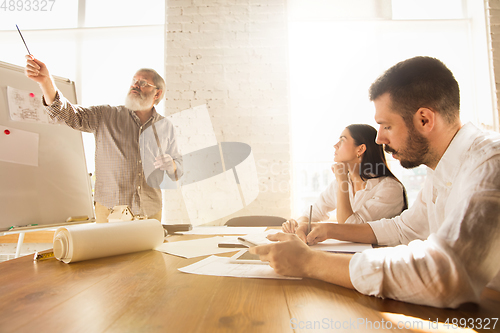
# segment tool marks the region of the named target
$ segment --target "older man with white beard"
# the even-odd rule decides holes
[[[111,209],[118,205],[128,205],[135,215],[161,220],[162,201],[160,188],[149,186],[144,175],[139,142],[142,133],[152,126],[160,151],[155,157],[154,168],[167,174],[173,181],[182,176],[182,159],[177,147],[176,139],[172,123],[156,112],[155,107],[164,95],[165,83],[161,76],[153,69],[139,69],[134,76],[124,106],[115,106],[105,105],[86,107],[71,104],[58,90],[44,63],[30,55],[26,57],[27,61],[25,72],[27,77],[38,83],[43,93],[43,103],[48,113],[52,118],[60,120],[73,129],[93,133],[96,140],[95,162],[96,166],[96,179],[94,199],[97,222],[106,222]],[[161,122],[161,132],[157,131],[155,123]]]

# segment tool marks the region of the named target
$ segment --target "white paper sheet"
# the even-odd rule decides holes
[[[53,243],[54,255],[57,259],[67,263],[142,251],[154,249],[163,243],[164,237],[164,230],[161,224],[158,220],[150,219],[148,220],[138,220],[122,222],[106,223],[97,223],[78,225],[58,228],[55,233]]]
[[[191,235],[244,235],[254,233],[262,233],[268,228],[264,227],[238,227],[216,226],[196,226],[198,227],[193,227],[193,229],[189,231],[183,232],[176,232],[180,234]]]
[[[219,248],[218,245],[221,242],[228,242],[230,241],[237,242],[236,237],[223,237],[217,236],[213,237],[193,240],[169,242],[161,244],[155,250],[166,253],[179,256],[185,258],[190,258],[221,253],[235,252],[241,249],[236,248]]]
[[[42,93],[39,91],[34,92],[22,90],[11,87],[7,87],[7,94],[9,107],[10,117],[13,121],[33,122],[38,123],[55,124],[58,122],[51,119],[46,112],[41,100]]]
[[[282,276],[278,274],[268,265],[240,264],[235,264],[229,263],[230,258],[226,257],[211,256],[191,265],[179,269],[181,272],[194,274],[205,275],[219,276],[236,277],[255,278],[284,279],[299,280],[302,278]]]
[[[15,163],[33,166],[38,166],[39,136],[39,134],[0,125],[0,161]]]
[[[278,229],[271,229],[260,233],[254,233],[245,235],[240,237],[246,241],[248,241],[251,243],[258,245],[264,245],[274,243],[276,242],[270,241],[267,237],[268,235],[278,233],[282,231]]]

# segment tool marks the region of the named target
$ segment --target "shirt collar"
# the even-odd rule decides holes
[[[139,126],[149,126],[151,122],[151,119],[155,122],[159,120],[161,117],[157,112],[155,108],[156,107],[153,107],[151,117],[145,122],[147,123],[142,124],[139,118],[133,110],[127,109],[134,120]]]
[[[428,168],[427,170],[428,174],[434,174],[439,179],[441,179],[450,186],[458,171],[461,166],[467,152],[480,132],[481,131],[470,122],[461,127],[453,139],[438,163],[435,170]]]
[[[376,186],[378,183],[384,179],[385,179],[385,176],[380,176],[382,177],[372,178],[369,179],[365,182],[367,183],[365,189],[365,190],[369,190]]]

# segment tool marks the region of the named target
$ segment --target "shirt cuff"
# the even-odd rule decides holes
[[[400,244],[398,235],[393,232],[393,225],[392,220],[388,219],[384,219],[376,221],[368,222],[374,233],[377,240],[377,244],[380,245],[394,246]]]
[[[42,95],[42,102],[43,106],[48,107],[54,107],[56,106],[56,102],[60,102],[60,95],[58,90],[56,90],[56,95],[55,95],[53,103],[50,105],[49,105],[46,103],[44,95]]]
[[[385,259],[385,253],[388,249],[381,248],[377,249],[373,249],[354,254],[349,264],[349,271],[351,282],[356,290],[362,294],[380,297],[383,297],[383,280],[384,278],[383,267]]]

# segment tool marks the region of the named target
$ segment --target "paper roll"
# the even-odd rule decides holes
[[[120,222],[78,225],[58,228],[54,234],[53,245],[54,256],[59,260],[68,263],[123,254],[148,250],[153,249],[162,244],[164,239],[164,228],[158,220],[150,219],[148,220],[139,220]]]

